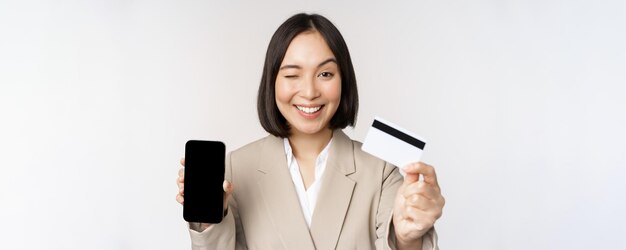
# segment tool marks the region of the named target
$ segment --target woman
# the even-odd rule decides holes
[[[226,161],[226,179],[224,183],[225,217],[220,224],[189,223],[193,249],[433,249],[437,249],[437,237],[432,226],[441,215],[444,204],[433,167],[422,163],[415,163],[404,167],[406,174],[404,181],[396,167],[361,151],[361,143],[351,140],[340,130],[349,125],[354,127],[358,105],[358,99],[355,75],[347,47],[340,33],[330,21],[319,15],[297,14],[283,23],[274,34],[268,47],[258,97],[258,113],[262,126],[270,135],[230,153]],[[183,168],[179,173],[177,202],[183,203]],[[420,173],[425,178],[418,182]]]

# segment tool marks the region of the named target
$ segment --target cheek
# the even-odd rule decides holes
[[[339,102],[341,97],[341,81],[339,80],[335,82],[333,82],[333,84],[328,84],[326,91],[326,95],[330,102],[336,102],[336,104],[337,106]]]
[[[287,103],[290,101],[291,95],[291,91],[287,86],[287,85],[280,81],[276,81],[275,88],[275,95],[276,101],[279,105],[282,103]]]

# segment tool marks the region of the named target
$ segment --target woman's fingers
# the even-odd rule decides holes
[[[414,224],[418,224],[419,230],[426,230],[433,226],[437,219],[437,217],[436,217],[430,213],[418,209],[412,208],[414,209],[405,214],[405,218]]]
[[[416,162],[418,163],[413,163],[403,167],[403,169],[407,175],[417,175],[421,174],[424,178],[424,181],[437,187],[438,187],[438,183],[436,173],[433,166],[420,162]]]
[[[422,210],[427,210],[431,207],[435,207],[436,203],[432,200],[420,195],[413,195],[408,197],[407,197],[405,201],[405,205],[408,206],[416,208]]]
[[[176,182],[180,190],[184,185],[184,168],[180,168],[178,174],[178,178],[177,176]]]
[[[412,207],[422,211],[435,218],[439,218],[442,213],[442,209],[445,204],[445,200],[438,190],[437,190],[431,185],[427,183],[422,182],[418,182],[405,187],[402,191],[402,198],[404,198],[404,208]]]
[[[410,184],[405,187],[402,193],[405,198],[407,198],[410,196],[417,194],[417,195],[421,195],[427,198],[431,199],[435,199],[440,196],[440,195],[437,189],[433,186],[427,183],[420,181],[419,182],[415,182]]]
[[[182,194],[181,196],[180,192],[178,195],[177,193],[176,200],[176,201],[182,205],[183,203],[184,205],[184,198]]]
[[[436,219],[440,218],[442,214],[442,210],[438,208],[444,206],[439,204],[439,201],[427,199],[421,196],[415,196],[410,199],[406,200],[405,205],[405,209],[416,209],[427,215]]]
[[[417,230],[421,231],[426,230],[433,226],[436,220],[436,218],[434,217],[429,213],[419,209],[412,207],[406,207],[403,216],[403,218],[411,222],[410,224],[415,226]]]
[[[178,172],[178,176],[176,180],[177,185],[179,189],[178,193],[176,196],[176,201],[181,204],[185,203],[184,202],[184,158],[181,158],[180,163],[182,167],[180,168]]]
[[[184,168],[180,168],[178,174],[178,176],[176,180],[179,190],[179,194],[180,192],[182,195],[182,191],[184,187]]]

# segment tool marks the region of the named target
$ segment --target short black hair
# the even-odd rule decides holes
[[[272,37],[267,50],[257,98],[257,109],[260,123],[267,132],[278,137],[289,137],[290,129],[284,116],[280,113],[275,100],[275,84],[280,65],[283,60],[289,45],[294,38],[301,33],[308,31],[315,31],[320,33],[336,58],[341,77],[341,97],[339,107],[329,123],[331,129],[342,128],[355,125],[358,108],[358,94],[354,69],[347,46],[339,30],[326,18],[320,15],[300,13],[291,17],[281,24]]]

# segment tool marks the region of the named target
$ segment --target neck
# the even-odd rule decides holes
[[[294,156],[297,158],[316,158],[330,141],[332,137],[333,133],[332,129],[326,128],[314,134],[306,134],[295,132],[288,138],[293,151]]]

